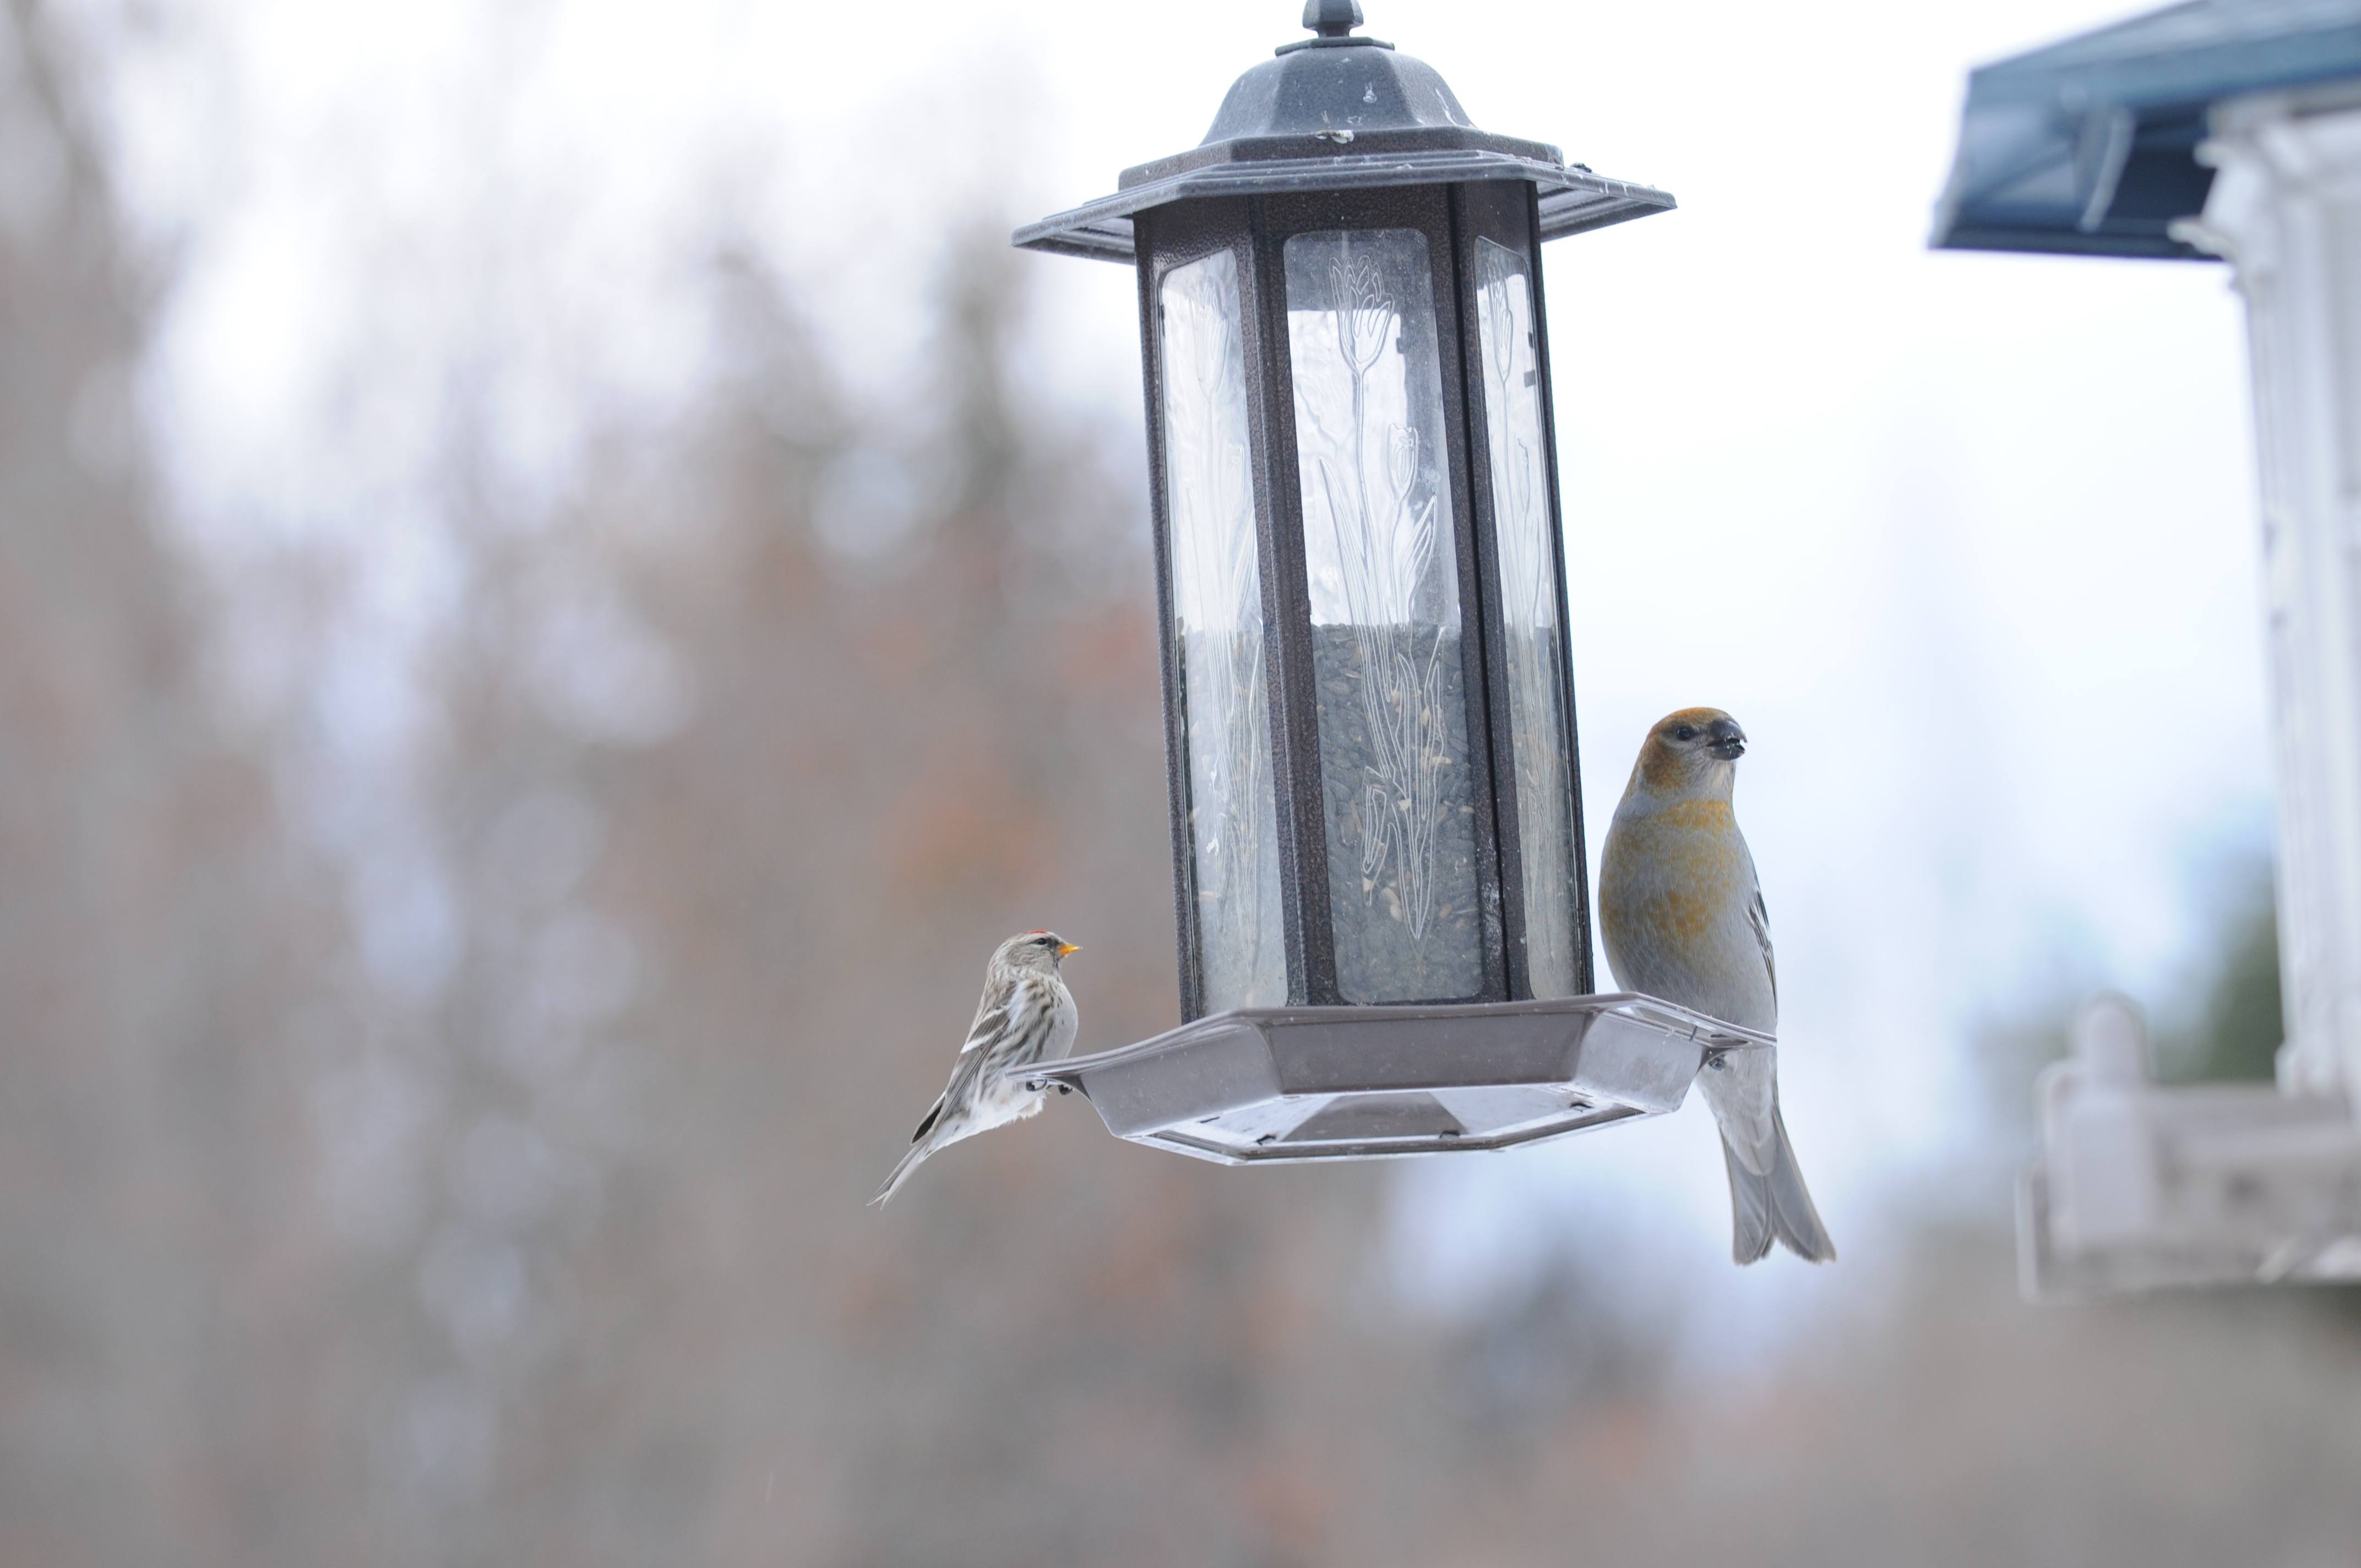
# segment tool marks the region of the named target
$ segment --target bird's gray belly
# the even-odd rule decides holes
[[[1663,945],[1647,945],[1638,953],[1610,950],[1609,959],[1619,981],[1628,987],[1749,1028],[1775,1033],[1776,1003],[1758,942],[1750,927],[1732,931],[1717,930],[1677,957],[1661,950]]]
[[[1070,994],[1060,999],[1049,1037],[1042,1055],[1045,1060],[1061,1060],[1071,1053],[1078,1033],[1078,1010]]]

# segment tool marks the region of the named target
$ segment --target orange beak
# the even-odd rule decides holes
[[[1069,943],[1065,943],[1060,946],[1058,951],[1058,956],[1060,959],[1081,949],[1079,945]]]

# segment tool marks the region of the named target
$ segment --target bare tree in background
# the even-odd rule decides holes
[[[154,280],[126,250],[71,39],[36,0],[13,0],[0,15],[0,1563],[56,1564],[231,1561],[274,1546],[281,1481],[333,1464],[308,1397],[332,1291],[300,1174],[306,1162],[302,1073],[289,1061],[292,979],[335,945],[312,883],[277,837],[270,783],[218,723],[203,674],[205,603],[159,529],[132,402]]]
[[[1080,1106],[950,1154],[887,1214],[862,1207],[955,1047],[985,954],[1005,931],[1053,923],[1087,945],[1071,968],[1092,1043],[1136,1038],[1172,1022],[1165,804],[1140,510],[1103,455],[1107,433],[1018,403],[1006,382],[1022,263],[983,225],[945,260],[936,417],[898,428],[864,427],[845,410],[760,261],[730,254],[714,268],[714,303],[731,357],[661,463],[626,460],[554,537],[568,543],[486,570],[478,661],[458,683],[496,712],[452,760],[451,796],[493,822],[521,801],[570,794],[596,817],[602,855],[584,891],[632,941],[637,988],[612,1021],[612,1047],[631,1064],[627,1137],[598,1159],[588,1226],[547,1251],[552,1351],[501,1419],[481,1518],[494,1556],[543,1549],[567,1562],[640,1562],[654,1552],[711,1562],[1316,1561],[1353,1452],[1310,1417],[1339,1406],[1378,1418],[1390,1387],[1351,1378],[1354,1308],[1376,1187],[1367,1173],[1257,1183],[1109,1145]],[[544,751],[522,768],[503,764],[548,708],[528,687],[538,574],[613,600],[683,676],[679,707],[661,739]],[[819,538],[813,513],[851,466],[887,461],[921,472],[900,545],[871,556]],[[1103,590],[1110,554],[1131,570],[1119,596]]]

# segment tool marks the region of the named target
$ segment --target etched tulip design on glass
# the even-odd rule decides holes
[[[1344,588],[1363,674],[1359,687],[1373,757],[1362,806],[1360,871],[1365,894],[1378,892],[1378,875],[1391,857],[1398,868],[1398,883],[1383,894],[1414,938],[1423,938],[1433,903],[1431,854],[1444,760],[1434,735],[1441,707],[1442,631],[1409,623],[1407,587],[1414,587],[1433,554],[1435,500],[1413,506],[1410,493],[1416,475],[1417,433],[1398,423],[1385,431],[1387,493],[1374,500],[1368,493],[1360,422],[1356,421],[1355,493],[1342,496],[1334,465],[1323,462],[1319,469],[1340,558],[1348,563]],[[1383,530],[1378,550],[1365,555],[1344,551],[1341,530],[1349,507]]]
[[[1477,247],[1485,411],[1492,481],[1509,706],[1529,985],[1534,997],[1567,997],[1579,992],[1574,895],[1576,860],[1572,831],[1572,766],[1566,735],[1562,617],[1542,438],[1538,344],[1525,259],[1507,247],[1485,238]]]
[[[1441,629],[1413,625],[1412,600],[1434,556],[1436,498],[1412,499],[1418,475],[1418,433],[1401,422],[1384,423],[1383,492],[1371,495],[1368,454],[1370,376],[1395,338],[1399,319],[1374,258],[1342,246],[1330,269],[1335,336],[1349,376],[1351,463],[1346,476],[1326,456],[1315,464],[1362,674],[1359,690],[1372,756],[1362,803],[1360,872],[1365,896],[1378,893],[1378,874],[1392,858],[1399,874],[1384,894],[1415,939],[1423,938],[1432,910],[1431,855],[1444,759],[1434,735],[1440,711]],[[1346,528],[1355,530],[1356,549],[1347,545]]]
[[[1442,398],[1425,237],[1414,229],[1296,235],[1285,246],[1291,359],[1328,832],[1331,898],[1340,990],[1354,1002],[1435,999],[1476,994],[1482,983],[1457,587],[1448,492],[1441,468]]]
[[[1288,1001],[1260,576],[1249,455],[1237,269],[1231,253],[1219,252],[1170,271],[1161,287],[1165,440],[1175,625],[1184,706],[1190,829],[1198,908],[1200,1001],[1206,1013]]]

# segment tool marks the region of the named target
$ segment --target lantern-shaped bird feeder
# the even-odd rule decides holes
[[[1114,1133],[1225,1163],[1504,1147],[1675,1108],[1708,1055],[1766,1042],[1654,998],[1594,995],[1539,244],[1670,208],[1671,196],[1565,164],[1554,148],[1477,130],[1434,70],[1361,35],[1356,0],[1310,0],[1302,38],[1236,81],[1202,146],[1125,172],[1117,193],[1018,230],[1017,246],[1137,264],[1148,409],[1184,1025],[1157,1039],[1034,1070],[1034,1078],[1085,1092]]]

